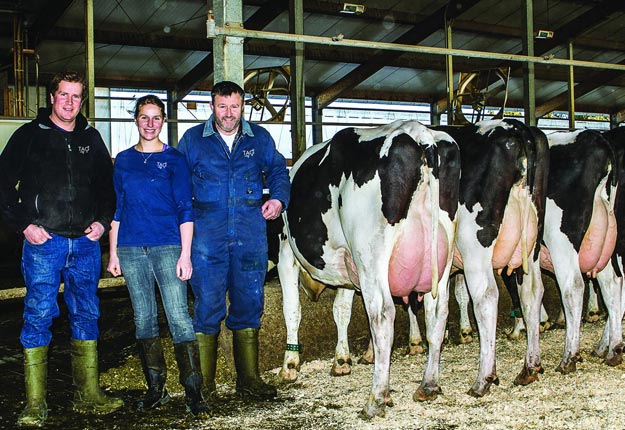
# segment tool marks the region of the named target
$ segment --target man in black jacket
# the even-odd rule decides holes
[[[71,359],[73,379],[76,389],[73,406],[77,412],[107,414],[120,408],[124,405],[120,399],[108,397],[101,391],[98,381],[97,351],[99,304],[96,292],[101,268],[99,240],[108,229],[114,212],[115,196],[112,181],[112,164],[110,155],[98,131],[89,125],[80,111],[85,90],[84,79],[73,71],[54,75],[50,85],[50,108],[40,110],[36,119],[15,131],[0,157],[0,212],[8,224],[24,235],[22,270],[26,286],[24,302],[24,323],[20,337],[24,350],[27,406],[18,419],[18,426],[42,427],[47,417],[46,392],[48,346],[52,336],[50,329],[53,319],[59,315],[57,300],[60,282],[64,281],[64,299],[68,307],[71,330]]]

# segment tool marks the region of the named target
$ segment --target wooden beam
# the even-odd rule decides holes
[[[55,26],[57,22],[73,2],[73,0],[49,0],[44,2],[43,6],[37,9],[37,17],[32,25],[29,29],[30,40],[32,43],[31,47],[35,48],[46,38],[49,31]],[[82,37],[84,39],[84,33]]]
[[[409,44],[416,44],[430,35],[440,28],[445,19],[453,19],[466,11],[479,2],[476,0],[468,0],[462,3],[458,2],[452,0],[449,4],[438,9],[438,10],[398,38],[392,43]],[[384,67],[386,61],[398,56],[395,52],[383,51],[375,54],[380,59],[375,63],[366,63],[361,65],[317,96],[320,110],[324,108],[339,97],[348,90],[353,88]]]

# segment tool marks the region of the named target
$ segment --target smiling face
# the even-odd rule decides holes
[[[68,82],[63,80],[59,82],[58,87],[54,94],[50,94],[50,102],[52,106],[52,111],[49,117],[53,123],[64,130],[71,131],[74,129],[76,117],[77,117],[81,107],[83,92],[83,85],[78,82]]]
[[[136,119],[136,123],[141,141],[148,141],[146,142],[158,141],[159,135],[163,126],[164,120],[164,114],[159,106],[150,103],[146,103],[140,107]]]
[[[241,120],[243,109],[243,100],[240,94],[234,93],[227,96],[215,95],[214,100],[211,104],[214,114],[214,118],[217,129],[221,134],[228,135],[235,134],[238,130]]]

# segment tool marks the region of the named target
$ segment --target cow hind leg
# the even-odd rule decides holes
[[[527,345],[525,361],[523,368],[514,381],[514,385],[527,385],[538,380],[538,375],[544,372],[541,362],[539,343],[539,329],[542,306],[542,301],[544,290],[538,261],[530,261],[529,273],[523,276],[522,283],[519,290],[521,306],[525,322],[527,338]]]
[[[599,305],[598,296],[594,288],[592,281],[587,282],[588,297],[587,306],[585,315],[584,320],[588,323],[593,323],[599,321],[600,317],[600,312]]]
[[[297,378],[300,365],[299,353],[300,349],[298,338],[298,332],[301,319],[301,310],[299,298],[299,288],[298,283],[299,267],[295,262],[295,258],[288,242],[282,240],[281,244],[279,261],[277,266],[283,295],[283,314],[285,321],[287,336],[287,343],[282,368],[278,376],[285,382],[294,382]]]
[[[406,351],[406,355],[418,355],[423,354],[424,350],[422,338],[419,327],[417,317],[413,311],[411,306],[408,306],[409,335],[409,339],[408,346]]]
[[[333,306],[333,314],[337,330],[337,342],[334,359],[330,374],[333,376],[345,376],[351,373],[352,362],[348,340],[348,328],[351,318],[353,298],[355,291],[351,289],[339,288],[336,294]]]
[[[464,275],[460,274],[455,276],[454,285],[455,285],[454,290],[455,297],[459,307],[460,315],[460,323],[459,344],[467,344],[473,342],[473,334],[469,316],[469,306],[470,298],[465,281]]]
[[[434,400],[443,392],[439,386],[440,366],[440,358],[441,350],[445,335],[445,330],[447,321],[449,296],[447,283],[445,281],[445,286],[439,286],[439,292],[438,296],[435,300],[431,294],[426,294],[424,298],[424,304],[427,323],[427,330],[426,334],[428,342],[428,359],[422,380],[419,386],[413,396],[413,400],[418,401],[427,401]]]
[[[594,352],[599,356],[605,358],[605,363],[611,366],[616,366],[621,364],[623,360],[622,324],[621,299],[623,278],[617,276],[612,266],[609,264],[605,269],[598,274],[598,279],[602,294],[608,313],[608,319],[605,325],[602,337]]]
[[[464,258],[466,282],[474,305],[474,312],[479,332],[480,354],[478,375],[468,394],[475,397],[481,397],[489,393],[492,384],[499,385],[499,380],[496,373],[495,354],[496,326],[497,321],[498,289],[491,267],[485,267],[481,270],[476,270],[472,268],[479,268],[479,261],[486,261],[490,264],[491,258],[485,255],[483,259],[469,262]],[[471,270],[466,269],[471,266]]]
[[[365,419],[370,419],[376,416],[385,417],[385,407],[393,405],[390,395],[389,383],[390,369],[390,356],[394,333],[393,328],[395,317],[395,307],[389,290],[380,287],[384,282],[376,282],[369,285],[374,291],[367,290],[363,275],[361,278],[362,291],[371,331],[375,358],[373,368],[373,379],[371,392],[359,417]]]

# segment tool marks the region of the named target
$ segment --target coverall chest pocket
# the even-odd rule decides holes
[[[218,177],[218,176],[205,169],[195,168],[193,171],[193,180],[194,196],[196,200],[203,201],[215,201],[219,200],[221,186],[221,182]]]

